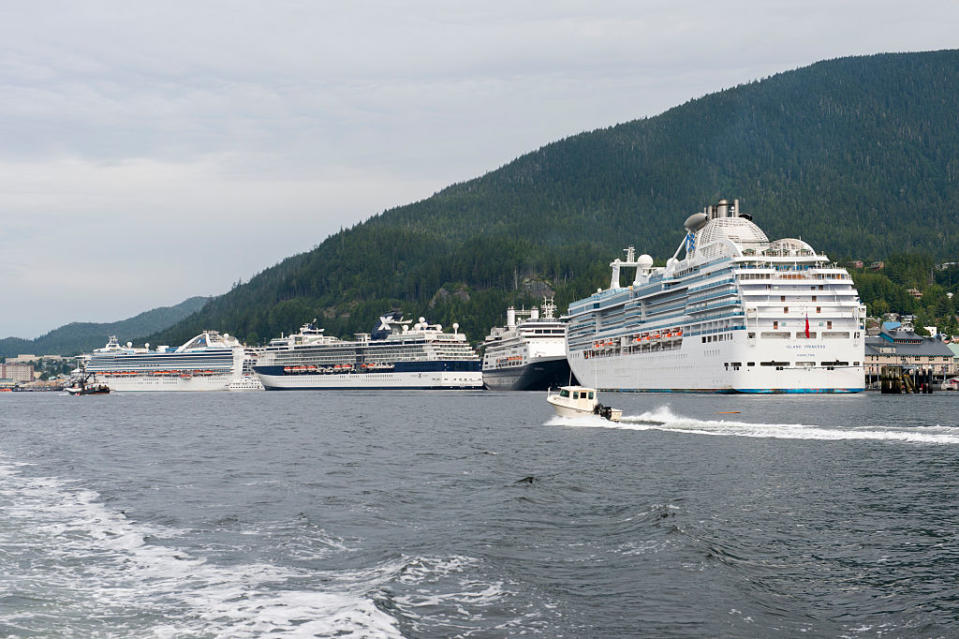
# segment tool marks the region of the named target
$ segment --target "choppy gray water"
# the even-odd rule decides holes
[[[624,409],[624,423],[554,419],[541,393],[300,393],[119,394],[78,398],[47,394],[0,395],[0,637],[810,637],[959,637],[959,396],[942,393],[928,397],[747,397],[608,394],[604,402]]]

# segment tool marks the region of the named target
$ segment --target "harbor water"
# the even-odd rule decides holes
[[[542,393],[476,392],[326,392],[289,393],[126,393],[76,398],[45,392],[0,395],[0,637],[417,637],[959,637],[959,395],[748,396],[603,394],[602,402],[624,410],[623,422],[555,419]]]

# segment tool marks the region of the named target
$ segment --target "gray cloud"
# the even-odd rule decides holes
[[[186,3],[62,2],[6,3],[0,9],[0,266],[6,272],[0,298],[22,311],[0,316],[0,334],[32,337],[71,320],[109,321],[198,294],[217,294],[288,255],[311,248],[331,232],[392,206],[425,197],[451,182],[479,175],[547,142],[579,132],[656,113],[706,93],[826,58],[884,51],[952,47],[959,8],[954,2],[928,2],[920,12],[892,2],[725,2],[495,2],[472,6],[435,1],[414,3],[220,2]]]

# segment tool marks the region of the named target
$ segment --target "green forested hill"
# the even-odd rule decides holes
[[[799,236],[835,258],[878,259],[893,253],[918,252],[953,260],[959,250],[959,83],[959,50],[846,58],[828,61],[696,99],[657,116],[576,135],[543,147],[477,179],[452,186],[423,201],[392,209],[328,238],[313,251],[287,259],[212,302],[199,313],[159,336],[165,341],[185,340],[204,326],[225,330],[255,342],[292,329],[316,316],[332,335],[369,329],[376,316],[392,306],[448,324],[458,320],[473,341],[502,317],[507,302],[534,303],[544,281],[555,290],[559,306],[607,281],[607,265],[629,243],[661,260],[669,256],[682,239],[684,217],[721,198],[737,198],[770,237]]]
[[[210,300],[206,297],[192,297],[174,306],[157,308],[117,322],[107,323],[73,322],[32,340],[13,338],[0,339],[0,357],[9,357],[24,353],[39,355],[50,354],[70,355],[89,351],[103,346],[111,335],[117,335],[123,342],[143,337],[172,326],[200,309]]]

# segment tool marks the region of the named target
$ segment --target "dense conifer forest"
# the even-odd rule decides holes
[[[344,336],[370,329],[379,315],[392,308],[448,325],[457,320],[473,341],[481,340],[490,326],[502,322],[507,304],[533,305],[546,293],[554,294],[559,307],[608,282],[608,265],[629,244],[663,262],[682,241],[684,218],[721,198],[737,198],[771,238],[800,237],[836,260],[886,260],[889,271],[854,273],[870,310],[955,314],[946,292],[957,290],[954,270],[934,272],[933,263],[959,260],[959,50],[846,58],[822,62],[693,100],[660,115],[587,132],[542,147],[476,179],[451,186],[422,201],[392,209],[326,239],[312,251],[286,259],[213,301],[189,318],[150,340],[178,344],[205,327],[230,332],[251,343],[261,343],[316,317],[329,334]],[[904,291],[918,287],[925,293],[920,303]]]

